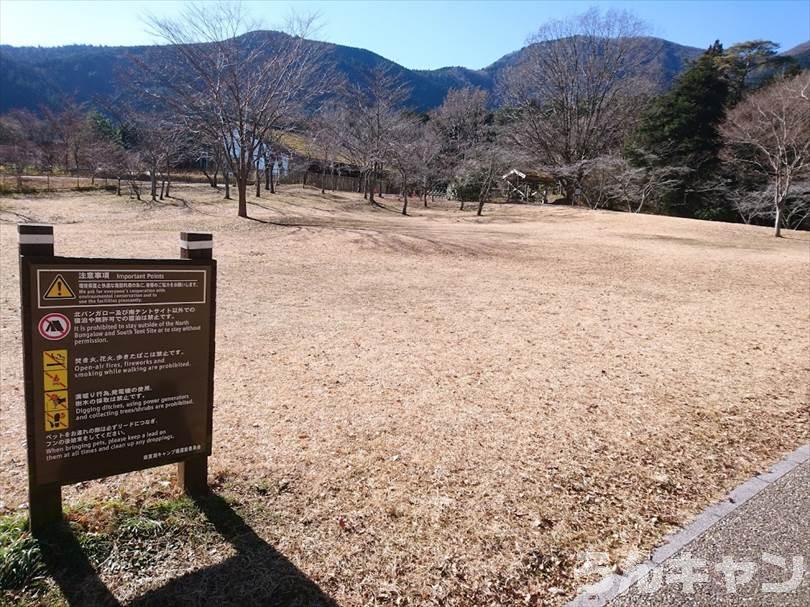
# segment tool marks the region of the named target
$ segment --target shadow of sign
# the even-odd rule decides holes
[[[329,597],[311,580],[285,557],[257,535],[249,525],[219,496],[213,494],[194,500],[200,509],[217,530],[236,550],[237,554],[223,562],[179,577],[160,588],[149,592],[133,600],[129,605],[139,607],[173,605],[181,606],[204,605],[230,605],[244,607],[251,605],[271,605],[275,607],[337,607],[336,603]]]
[[[257,535],[253,530],[220,496],[210,495],[195,499],[196,504],[220,535],[234,547],[236,555],[218,564],[183,575],[126,603],[127,606],[198,606],[208,605],[248,607],[254,605],[281,607],[338,607],[336,602],[323,592],[315,582],[310,579],[283,555]],[[72,532],[64,526],[52,532],[42,546],[48,570],[72,607],[91,605],[103,607],[121,605],[97,575]],[[60,548],[56,551],[49,549],[56,545]]]
[[[97,605],[105,607],[121,606],[100,578],[90,562],[85,551],[68,525],[59,524],[37,533],[36,538],[47,571],[59,587],[67,602],[70,606]]]

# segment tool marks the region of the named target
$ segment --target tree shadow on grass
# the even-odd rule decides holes
[[[248,607],[253,605],[279,607],[338,607],[336,602],[323,592],[315,582],[310,579],[283,555],[257,535],[253,530],[220,496],[213,494],[194,499],[197,506],[220,535],[234,547],[236,555],[220,563],[191,572],[171,580],[162,586],[147,592],[127,603],[129,607],[204,606],[210,605]],[[87,555],[89,548],[82,546],[68,525],[62,524],[38,535],[37,539],[48,572],[55,581],[70,606],[121,607],[121,603],[116,599],[97,574]]]
[[[140,607],[209,605],[245,607],[255,605],[279,607],[337,607],[336,602],[323,592],[315,582],[310,579],[284,556],[255,533],[251,527],[219,496],[211,494],[194,500],[200,509],[217,530],[236,550],[236,555],[218,564],[175,578],[160,588],[148,592],[133,600],[129,605]]]

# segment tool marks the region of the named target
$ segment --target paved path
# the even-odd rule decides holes
[[[730,494],[731,499],[710,508],[692,524],[655,552],[651,560],[628,576],[647,573],[634,583],[626,578],[613,578],[627,589],[616,597],[620,584],[614,584],[612,591],[599,596],[581,596],[570,605],[593,607],[605,605],[609,607],[736,607],[741,606],[810,607],[810,458],[810,444],[776,465],[770,473],[756,477]],[[691,566],[693,575],[687,575]]]

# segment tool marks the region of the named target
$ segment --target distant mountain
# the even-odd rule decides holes
[[[40,106],[58,107],[63,99],[72,98],[81,103],[95,104],[98,100],[116,98],[123,89],[120,83],[121,75],[133,67],[132,58],[148,61],[160,61],[165,47],[153,46],[113,47],[78,45],[58,47],[15,47],[0,44],[0,113],[16,107],[37,110]],[[527,47],[504,56],[485,68],[476,70],[460,67],[448,67],[432,70],[411,70],[367,50],[317,41],[307,41],[322,51],[323,70],[343,76],[348,82],[364,82],[375,67],[383,67],[401,80],[411,91],[408,106],[418,111],[425,111],[439,106],[450,89],[474,86],[496,93],[497,84],[509,69],[524,62],[528,56]],[[663,89],[667,89],[689,60],[696,58],[703,50],[655,38],[644,38],[640,41],[651,58],[642,71]],[[253,44],[265,38],[273,39],[287,35],[279,32],[259,31],[242,36],[244,44]],[[492,98],[498,102],[497,94]]]
[[[472,70],[461,67],[450,67],[418,72],[447,90],[467,86],[476,86],[492,93],[495,101],[499,101],[498,83],[502,81],[509,70],[525,63],[530,57],[530,49],[550,47],[555,41],[534,44],[503,56],[492,64],[480,70]],[[662,91],[669,88],[678,74],[684,69],[688,62],[698,57],[704,50],[685,46],[657,38],[645,37],[638,39],[639,52],[650,58],[641,67],[640,73],[628,74],[632,76],[644,75]]]
[[[810,69],[810,41],[807,41],[792,48],[780,54],[791,57],[804,69]]]

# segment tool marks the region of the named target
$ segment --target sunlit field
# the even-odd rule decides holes
[[[226,541],[219,526],[198,534],[193,525],[142,540],[148,558],[123,562],[110,557],[97,568],[102,581],[122,603],[162,604],[181,596],[190,605],[261,596],[269,603],[290,584],[306,579],[318,601],[350,605],[472,605],[562,604],[575,595],[577,554],[584,550],[608,551],[617,563],[631,550],[647,551],[672,530],[739,483],[810,439],[807,379],[810,368],[810,233],[787,232],[776,240],[768,228],[553,206],[487,204],[482,218],[447,201],[413,202],[405,218],[395,197],[384,197],[376,209],[356,195],[283,186],[278,194],[249,199],[250,220],[236,218],[235,204],[205,185],[178,185],[165,203],[139,202],[105,192],[0,199],[2,250],[0,509],[14,512],[28,500],[15,222],[54,223],[57,255],[177,258],[180,231],[212,231],[219,275],[212,487],[245,524],[238,541]],[[122,500],[135,505],[178,496],[173,468],[165,467],[64,488],[66,506],[86,519],[104,519],[106,505]],[[296,574],[280,574],[275,559],[288,560]]]

